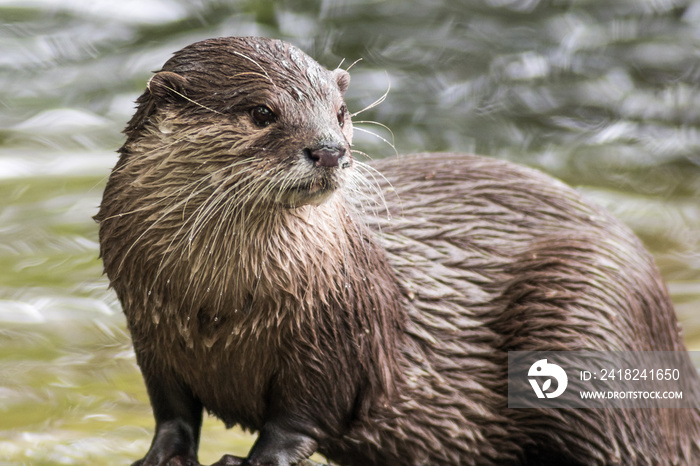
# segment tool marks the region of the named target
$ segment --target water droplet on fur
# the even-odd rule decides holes
[[[206,290],[206,292],[210,292],[210,288],[209,286]]]
[[[214,322],[218,322],[219,319],[218,315],[214,317]]]
[[[147,294],[149,296],[151,296],[152,292],[150,289]]]
[[[170,284],[170,280],[169,278],[166,282],[166,284]]]

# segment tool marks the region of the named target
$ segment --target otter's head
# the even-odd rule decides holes
[[[322,203],[342,184],[353,162],[351,156],[352,124],[343,97],[349,83],[349,73],[339,69],[329,71],[292,45],[276,40],[248,37],[211,39],[193,44],[177,52],[150,80],[146,92],[138,99],[139,108],[125,130],[128,138],[122,149],[121,170],[130,173],[135,184],[141,186],[156,184],[162,189],[169,184],[172,191],[195,197],[201,191],[203,197],[237,198],[237,207],[250,209],[252,205],[287,208]]]

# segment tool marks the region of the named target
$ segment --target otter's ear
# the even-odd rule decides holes
[[[136,100],[138,107],[136,112],[128,123],[124,131],[130,138],[136,134],[156,111],[159,104],[166,103],[174,103],[187,100],[186,93],[187,80],[182,76],[172,72],[165,71],[161,71],[152,76],[148,83],[146,91]]]
[[[333,71],[334,77],[337,83],[342,95],[344,95],[347,90],[349,86],[350,81],[350,77],[349,73],[339,68]]]
[[[176,73],[168,71],[160,71],[150,78],[147,86],[148,92],[155,97],[157,101],[176,102],[186,99],[187,79]]]

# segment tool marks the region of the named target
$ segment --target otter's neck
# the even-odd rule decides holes
[[[372,234],[344,201],[339,193],[321,205],[275,211],[261,219],[236,228],[232,231],[230,244],[224,246],[230,256],[221,286],[244,322],[243,331],[258,332],[247,336],[262,340],[266,332],[278,337],[282,334],[290,335],[296,341],[308,341],[313,348],[323,348],[324,354],[334,354],[340,364],[361,367],[361,377],[373,403],[389,396],[399,375],[398,362],[398,347],[401,343],[405,304],[396,284],[396,279],[383,251],[376,244]],[[231,312],[231,307],[222,300],[216,313]]]
[[[358,256],[366,254],[366,250],[355,250],[359,245],[354,237],[359,234],[366,238],[367,234],[354,219],[352,214],[339,196],[335,196],[320,206],[305,206],[293,209],[279,209],[234,226],[231,230],[230,257],[230,269],[235,275],[239,294],[259,297],[278,298],[283,301],[291,300],[298,305],[310,308],[325,305],[329,296],[343,294],[352,281],[365,273],[357,263]]]

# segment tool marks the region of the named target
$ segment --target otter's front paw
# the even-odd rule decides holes
[[[225,455],[218,461],[210,466],[240,466],[244,464],[245,458],[236,457],[231,455]]]
[[[242,462],[240,463],[217,463],[211,466],[273,466],[277,466],[279,463],[269,462],[265,463],[253,462]],[[324,466],[323,464],[307,459],[294,464],[294,466]]]
[[[167,458],[159,457],[152,458],[150,454],[147,457],[132,464],[132,466],[201,466],[197,459],[187,455],[180,455]]]
[[[197,435],[199,428],[198,424],[186,422],[180,419],[171,420],[157,423],[156,433],[150,449],[146,456],[141,460],[136,462],[131,466],[201,466],[197,459]]]

